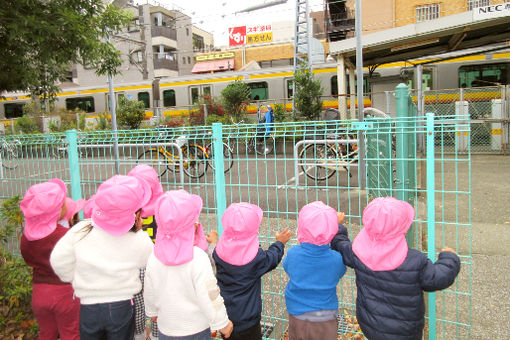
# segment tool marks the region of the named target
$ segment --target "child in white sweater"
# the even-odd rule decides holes
[[[149,256],[153,249],[153,244],[148,235],[140,230],[142,224],[141,209],[147,202],[150,197],[150,190],[146,184],[131,176],[115,176],[100,185],[94,199],[91,219],[80,222],[67,232],[59,241],[51,254],[50,261],[55,272],[63,282],[71,282],[76,295],[81,300],[80,317],[80,336],[81,340],[105,339],[132,340],[134,335],[134,314],[132,300],[133,296],[142,289],[138,271],[145,267]]]
[[[156,221],[158,228],[154,250],[148,260],[145,277],[144,295],[146,314],[150,317],[157,320],[160,340],[178,339],[183,340],[211,340],[211,329],[220,331],[227,339],[230,335],[234,325],[229,321],[226,311],[208,256],[202,249],[194,245],[195,226],[202,208],[202,201],[199,196],[190,194],[183,190],[166,192],[156,203]]]

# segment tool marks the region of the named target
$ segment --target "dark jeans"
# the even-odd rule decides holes
[[[234,330],[228,340],[262,340],[262,339],[261,325],[259,321],[258,323],[251,327],[245,330],[237,332],[235,330],[235,324],[234,326]]]
[[[134,336],[134,309],[131,300],[126,300],[109,303],[89,304],[82,304],[80,311],[80,336],[81,340],[132,340]]]

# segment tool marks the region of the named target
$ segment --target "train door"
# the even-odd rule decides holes
[[[123,97],[125,97],[125,93],[123,92],[115,92],[116,96],[116,107],[118,107],[120,98]],[[109,112],[110,109],[110,97],[109,93],[106,93],[105,96],[105,106]]]
[[[191,105],[194,105],[198,103],[201,97],[205,95],[211,96],[212,94],[212,86],[210,85],[201,85],[199,86],[190,86],[189,90],[190,102]]]

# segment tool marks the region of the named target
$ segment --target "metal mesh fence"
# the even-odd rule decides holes
[[[148,163],[158,171],[165,191],[180,188],[203,197],[204,205],[201,220],[206,229],[221,229],[218,221],[225,206],[233,202],[244,201],[259,205],[265,213],[258,236],[263,249],[275,241],[275,234],[289,225],[296,236],[298,211],[305,204],[319,200],[346,214],[346,225],[352,240],[361,229],[361,214],[367,203],[376,196],[394,196],[410,202],[416,209],[415,221],[408,235],[409,245],[435,258],[442,247],[447,245],[457,250],[462,260],[462,271],[452,287],[428,298],[430,321],[425,331],[433,339],[468,339],[470,330],[471,285],[470,128],[465,116],[440,114],[435,117],[371,119],[361,123],[354,120],[335,121],[278,123],[268,126],[253,124],[216,125],[214,130],[207,126],[118,131],[117,137],[111,132],[78,132],[76,150],[69,150],[66,134],[54,134],[7,137],[6,142],[16,147],[17,159],[2,158],[2,162],[11,161],[15,166],[3,169],[1,181],[1,200],[16,194],[22,195],[30,185],[58,177],[70,184],[72,172],[78,168],[80,195],[89,198],[102,182],[116,173],[125,174],[138,163]],[[283,339],[287,327],[288,317],[285,306],[284,290],[289,278],[279,266],[263,277],[263,305],[262,322],[270,330],[265,334],[267,339]],[[338,285],[339,311],[344,321],[355,315],[356,301],[355,273],[349,269]],[[342,321],[338,336],[352,337],[356,333],[353,325]],[[365,139],[365,168],[360,169],[358,143],[361,137]],[[428,153],[421,153],[417,147],[420,138],[426,146],[434,146]],[[74,151],[78,156],[78,163],[69,162],[69,155]],[[119,159],[114,159],[115,139],[119,146]],[[16,253],[18,240],[13,240],[8,246]],[[461,153],[456,145],[460,143],[467,143]],[[287,245],[287,249],[298,242],[294,237]],[[430,165],[435,165],[435,172],[426,173]],[[363,187],[360,180],[365,175],[367,185]],[[450,147],[449,137],[455,147]]]

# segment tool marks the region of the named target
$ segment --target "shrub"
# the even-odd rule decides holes
[[[275,104],[273,109],[276,123],[277,122],[283,122],[287,119],[287,115],[286,110],[284,104]]]
[[[138,129],[145,118],[145,107],[143,101],[130,100],[124,97],[119,97],[119,104],[117,114],[117,120],[120,128],[129,129]]]
[[[190,112],[190,125],[212,124],[212,122],[222,122],[225,115],[224,107],[219,102],[209,95],[204,95],[200,100],[196,109]],[[207,107],[207,119],[204,120],[205,113],[204,106],[205,104]]]
[[[111,130],[111,123],[108,118],[108,113],[105,112],[98,114],[97,126],[96,124],[95,129],[100,131],[105,130]]]
[[[244,115],[246,114],[246,104],[250,98],[250,89],[247,84],[240,80],[237,80],[231,83],[221,92],[223,105],[225,112],[229,115],[235,117],[237,121]]]
[[[14,237],[19,240],[22,224],[22,215],[18,205],[22,197],[15,196],[10,199],[5,200],[0,207],[0,216],[2,217],[0,227],[0,240],[2,247],[0,247],[0,334],[7,336],[11,336],[14,332],[17,336],[11,338],[27,338],[23,336],[19,337],[20,332],[24,334],[28,333],[37,334],[37,325],[34,319],[31,308],[32,280],[31,270],[20,257],[15,257],[3,248],[3,244],[9,239]]]
[[[296,107],[294,109],[298,112],[294,112],[295,118],[299,118],[307,120],[318,120],[322,109],[322,105],[321,98],[323,91],[320,80],[314,78],[313,74],[309,68],[306,62],[300,64],[299,69],[294,76],[294,80],[296,88],[295,91],[294,99]]]
[[[37,133],[41,132],[40,128],[36,120],[33,118],[29,116],[23,116],[16,119],[16,129],[18,132],[27,133]]]

